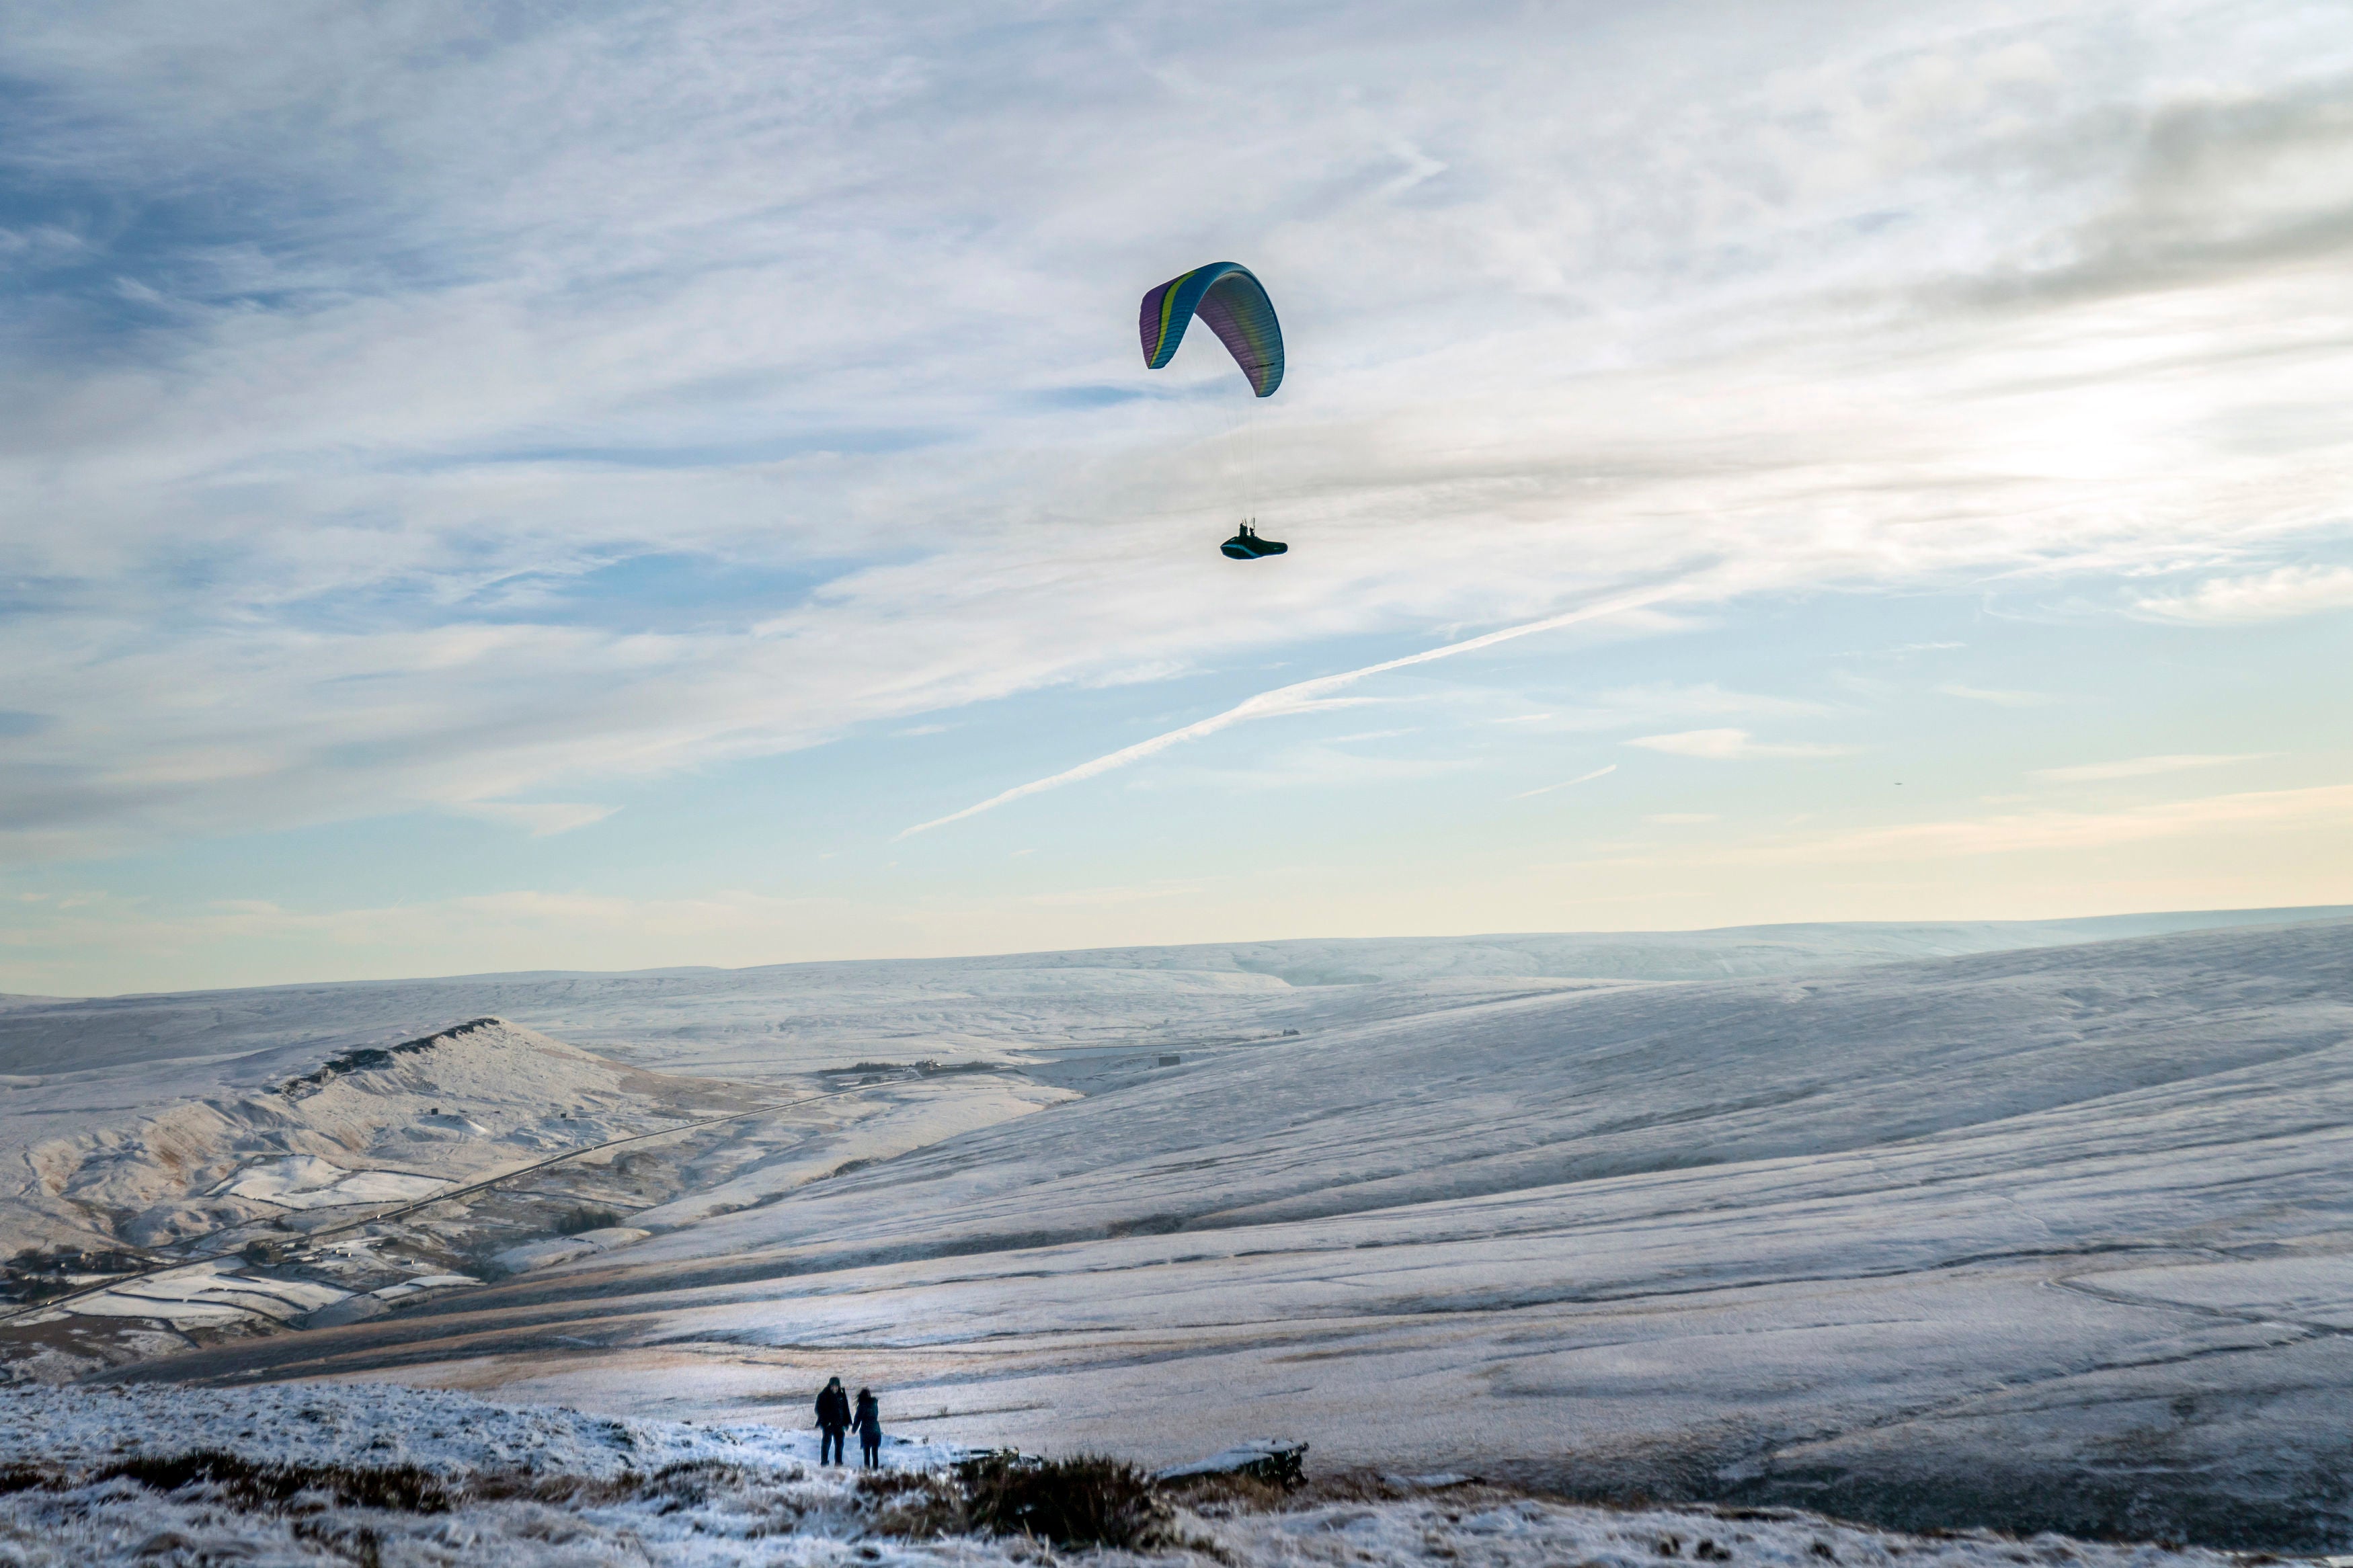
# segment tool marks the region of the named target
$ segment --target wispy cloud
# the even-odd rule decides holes
[[[2146,616],[2167,620],[2202,625],[2244,624],[2353,607],[2353,566],[2285,566],[2263,574],[2210,579],[2183,593],[2144,596],[2137,601],[2137,608]]]
[[[2034,691],[1979,688],[1958,682],[1947,682],[1935,688],[1940,694],[2000,707],[2018,708],[2046,706],[2060,700],[2051,694]]]
[[[2259,752],[2227,754],[2166,754],[2036,770],[2032,776],[2061,783],[2096,782],[2156,775],[2263,760],[2277,753]]]
[[[1096,758],[1062,772],[1014,787],[956,812],[908,827],[896,836],[899,840],[974,816],[1022,798],[1098,776],[1243,722],[1311,711],[1329,705],[1328,694],[1371,677],[1482,649],[1522,637],[1617,616],[1664,602],[1679,593],[1672,584],[1620,595],[1571,612],[1505,628],[1389,660],[1287,685],[1252,697],[1223,711]]]
[[[1755,740],[1748,731],[1734,728],[1718,728],[1631,738],[1623,743],[1671,754],[1714,760],[1824,757],[1849,754],[1858,749],[1849,745],[1801,742],[1767,742]]]
[[[2242,828],[2294,829],[2315,822],[2343,822],[2353,809],[2353,786],[2326,786],[2313,789],[2229,795],[2099,813],[2035,812],[1874,829],[1786,847],[1778,857],[1848,860],[1968,853],[2007,853],[2097,847],[2214,830]]]
[[[2127,807],[2105,812],[2041,810],[1905,824],[1839,833],[1794,836],[1716,847],[1678,857],[1630,856],[1610,862],[1622,865],[1873,865],[1995,854],[2050,854],[2098,849],[2159,839],[2254,832],[2298,832],[2343,823],[2353,812],[2353,784],[2286,791],[2243,793]]]
[[[1500,724],[1525,724],[1545,732],[1580,733],[1655,724],[1675,719],[1744,718],[1755,719],[1818,718],[1838,710],[1831,704],[1815,700],[1740,690],[1712,680],[1696,682],[1651,682],[1610,688],[1593,695],[1582,706],[1511,716],[1493,721]]]
[[[1202,787],[1231,791],[1300,789],[1314,791],[1360,788],[1431,779],[1466,772],[1476,763],[1461,757],[1373,755],[1342,749],[1333,743],[1283,746],[1249,765],[1222,767],[1179,764],[1159,769],[1132,785],[1138,789],[1177,790]]]
[[[452,807],[458,814],[523,828],[533,837],[561,835],[607,819],[617,807],[585,803],[510,803],[476,801],[460,803]]]
[[[1617,771],[1618,764],[1611,763],[1564,782],[1522,792],[1510,798],[1524,799],[1546,795],[1594,781]]]

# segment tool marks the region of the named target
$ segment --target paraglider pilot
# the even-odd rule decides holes
[[[1220,547],[1222,553],[1230,558],[1240,560],[1250,560],[1287,552],[1287,545],[1283,542],[1266,540],[1258,534],[1252,520],[1240,524],[1239,532]]]

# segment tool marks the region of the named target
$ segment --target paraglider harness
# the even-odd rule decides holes
[[[1282,542],[1264,540],[1256,533],[1253,520],[1247,520],[1240,525],[1238,533],[1220,547],[1223,554],[1232,559],[1250,560],[1287,552],[1287,544]]]

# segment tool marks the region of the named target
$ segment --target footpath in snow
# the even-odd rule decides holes
[[[0,1396],[0,1564],[184,1563],[438,1565],[489,1563],[512,1568],[619,1564],[710,1565],[1051,1563],[1063,1553],[1033,1537],[938,1535],[903,1505],[923,1473],[944,1473],[962,1451],[897,1439],[883,1450],[890,1477],[861,1481],[857,1472],[816,1465],[816,1433],[773,1427],[622,1420],[557,1408],[495,1406],[461,1394],[373,1384],[214,1390],[166,1387],[24,1388]],[[1601,1509],[1546,1503],[1446,1475],[1313,1489],[1288,1505],[1198,1498],[1171,1511],[1158,1549],[1091,1553],[1103,1563],[1533,1565],[1658,1568],[1670,1562],[1757,1568],[2240,1568],[2275,1558],[1978,1533],[1922,1537],[1861,1529],[1785,1510]],[[189,1462],[207,1451],[236,1456],[228,1467]]]

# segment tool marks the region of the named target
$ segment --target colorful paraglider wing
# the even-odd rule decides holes
[[[1189,320],[1197,313],[1225,344],[1260,397],[1271,395],[1281,384],[1285,365],[1280,324],[1264,289],[1247,268],[1233,263],[1217,263],[1194,269],[1147,292],[1143,298],[1139,321],[1144,356],[1149,368],[1164,368],[1175,355]]]

